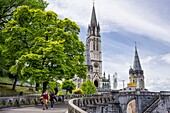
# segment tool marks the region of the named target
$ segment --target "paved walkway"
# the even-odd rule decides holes
[[[68,109],[68,104],[66,103],[57,103],[56,105],[55,103],[54,109],[50,109],[50,105],[48,110],[42,110],[42,106],[41,105],[29,107],[25,107],[15,108],[8,108],[1,110],[0,109],[0,113],[66,113]]]

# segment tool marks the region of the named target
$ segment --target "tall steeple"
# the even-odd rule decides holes
[[[94,3],[93,1],[93,6],[92,10],[91,19],[90,25],[88,27],[88,36],[100,36],[100,26],[98,22],[97,21],[95,9]]]
[[[135,46],[135,55],[134,59],[133,70],[135,71],[139,70],[137,71],[142,70],[139,58],[136,45]]]
[[[93,6],[91,18],[91,27],[97,27],[97,21],[96,16],[94,3]]]

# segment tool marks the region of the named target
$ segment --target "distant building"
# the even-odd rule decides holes
[[[139,90],[143,90],[147,91],[145,88],[144,72],[142,69],[140,62],[140,60],[138,54],[137,48],[135,44],[135,53],[133,67],[134,68],[130,67],[129,72],[129,83],[128,83],[126,88],[123,89],[124,92],[124,90],[129,91],[127,90],[132,91]]]

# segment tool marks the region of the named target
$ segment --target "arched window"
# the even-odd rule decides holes
[[[98,47],[99,41],[97,37],[97,52],[99,50]]]
[[[95,39],[93,39],[93,50],[95,50]]]

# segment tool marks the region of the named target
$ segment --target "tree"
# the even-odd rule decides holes
[[[7,75],[11,77],[12,77],[8,70],[9,70],[10,67],[11,66],[6,63],[10,61],[6,61],[5,57],[2,52],[4,49],[4,45],[6,37],[7,36],[2,35],[2,31],[4,28],[7,22],[9,22],[11,20],[13,13],[15,9],[16,8],[23,5],[26,5],[32,8],[38,9],[45,10],[46,6],[47,8],[48,3],[46,1],[42,0],[0,0],[0,38],[1,36],[0,41],[0,72],[1,76],[3,76]],[[14,78],[16,78],[15,76]]]
[[[88,79],[87,81],[82,83],[81,88],[83,90],[84,94],[92,94],[96,93],[96,88],[94,84]]]
[[[86,78],[86,68],[84,64],[84,51],[85,51],[83,42],[79,41],[78,35],[80,30],[78,26],[72,21],[66,18],[62,20],[58,18],[57,14],[51,11],[44,12],[38,9],[31,9],[27,6],[23,6],[18,8],[14,11],[13,19],[7,23],[3,31],[3,35],[7,38],[5,38],[5,48],[2,53],[4,54],[8,64],[10,68],[10,72],[16,77],[16,82],[18,78],[23,81],[27,81],[29,79],[38,83],[44,83],[43,89],[45,89],[49,81],[53,81],[65,79],[69,79],[73,78],[75,74],[82,78]]]
[[[3,29],[5,24],[10,20],[11,20],[11,17],[13,14],[14,9],[20,6],[25,5],[29,6],[30,8],[34,8],[43,10],[47,7],[48,3],[47,3],[43,0],[0,0],[0,29]]]
[[[66,91],[66,95],[69,91],[69,93],[72,93],[72,90],[76,88],[76,85],[70,80],[67,80],[63,81],[61,85],[61,89],[65,89]]]

